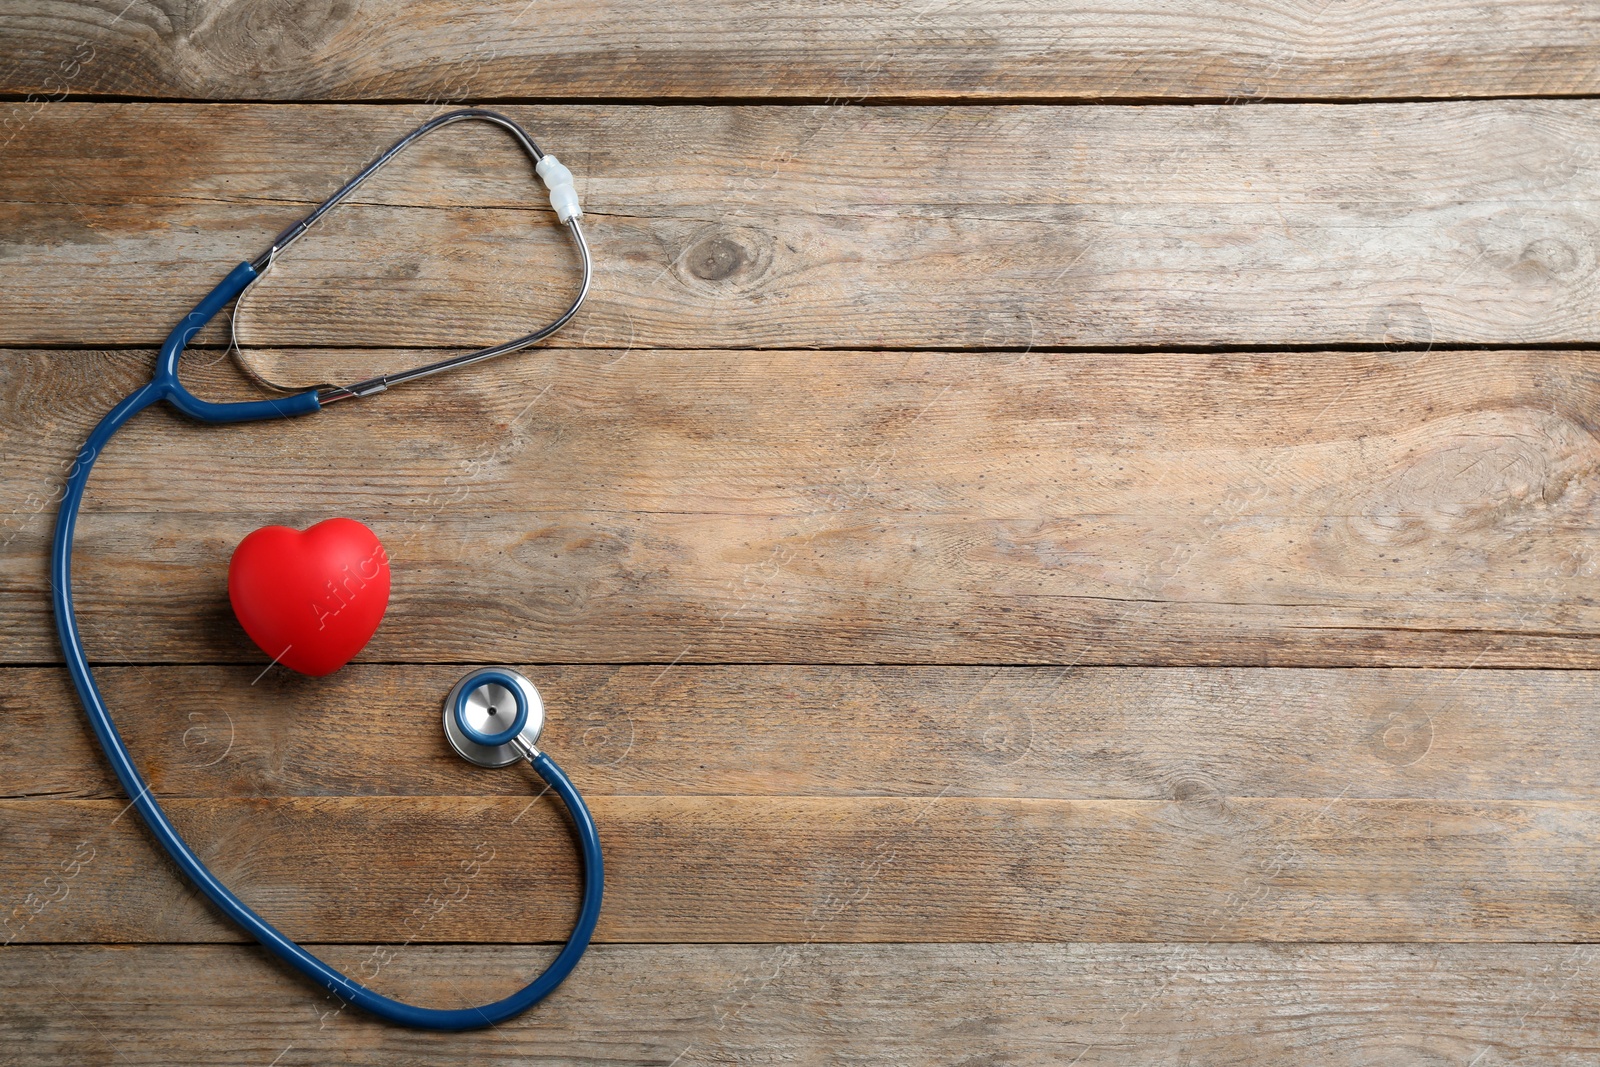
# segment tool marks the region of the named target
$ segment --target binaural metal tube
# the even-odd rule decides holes
[[[245,292],[271,267],[275,259],[386,164],[420,138],[440,128],[462,121],[484,121],[508,131],[537,166],[546,156],[515,121],[490,110],[469,107],[441,115],[418,126],[389,147],[306,216],[283,230],[266,250],[249,264],[257,273]],[[345,386],[325,385],[316,387],[318,400],[323,404],[381,393],[391,386],[434,375],[525,348],[554,334],[578,312],[590,291],[592,280],[592,259],[577,213],[565,221],[580,254],[581,278],[578,292],[564,312],[547,325],[516,339],[399,372],[378,376]],[[299,391],[265,380],[246,365],[245,372],[265,386],[287,392]],[[233,351],[239,352],[236,329],[238,308],[245,296],[242,292],[234,309]]]

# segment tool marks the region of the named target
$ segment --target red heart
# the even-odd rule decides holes
[[[255,643],[275,661],[307,675],[320,676],[335,672],[361,651],[376,630],[386,610],[391,586],[388,556],[371,529],[349,518],[334,518],[315,524],[303,532],[280,526],[265,526],[245,536],[232,555],[228,573],[229,597],[238,620]]]

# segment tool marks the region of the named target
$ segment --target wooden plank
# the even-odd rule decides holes
[[[273,8],[198,16],[144,13],[115,4],[33,2],[10,4],[0,24],[0,91],[55,96],[66,93],[201,98],[488,100],[493,98],[786,97],[851,100],[891,98],[1354,97],[1587,93],[1600,87],[1592,60],[1600,38],[1592,9],[1570,0],[1507,0],[1490,8],[1457,0],[1345,4],[1206,0],[1175,8],[1144,0],[1099,4],[929,4],[880,0],[836,8],[779,0],[729,7],[559,0],[530,8],[519,0],[467,4],[385,2],[303,9]]]
[[[1587,353],[1548,351],[1256,353],[758,353],[572,350],[526,357],[271,427],[200,428],[164,412],[141,415],[98,463],[78,537],[77,598],[91,655],[113,662],[266,662],[232,622],[223,587],[227,556],[252,527],[348,514],[374,526],[397,563],[394,603],[366,658],[379,661],[1132,663],[1253,665],[1600,666],[1600,609],[1586,590],[1599,557],[1600,508],[1587,476],[1600,461],[1592,413],[1600,402]],[[0,364],[7,550],[0,558],[6,660],[39,664],[59,656],[47,596],[46,548],[59,486],[89,425],[143,375],[148,356],[25,352]],[[246,395],[217,368],[196,367],[195,386],[208,396]],[[368,354],[323,356],[353,372]]]
[[[599,347],[1024,347],[1059,346],[1592,342],[1600,338],[1590,226],[1600,192],[1600,100],[1412,104],[1135,107],[707,107],[569,106],[507,109],[578,172],[599,271],[592,304],[562,343]],[[274,235],[435,106],[57,105],[41,113],[14,103],[1,113],[17,126],[0,179],[0,228],[11,240],[0,266],[0,344],[154,343],[235,261],[257,255]],[[495,129],[443,133],[293,249],[261,288],[243,329],[247,343],[461,346],[519,335],[571,290],[571,254],[545,216],[525,161]]]
[[[708,797],[589,797],[607,852],[607,894],[597,938],[629,942],[891,941],[1590,941],[1600,937],[1600,859],[1594,848],[1600,805],[1592,801],[1450,801],[1199,797],[1180,801],[1002,799],[945,795],[933,798]],[[400,931],[421,942],[529,943],[564,938],[576,909],[576,861],[554,801],[507,797],[171,798],[163,807],[203,859],[253,907],[304,941],[365,941]],[[17,942],[210,942],[238,938],[157,855],[124,801],[0,801],[0,847],[10,888],[5,936]]]
[[[995,1061],[1015,1065],[1198,1063],[1275,1067],[1285,1063],[1417,1064],[1512,1063],[1555,1067],[1600,1055],[1593,946],[1359,945],[1254,946],[1028,945],[599,946],[564,986],[531,1013],[487,1032],[421,1034],[384,1025],[328,999],[251,949],[237,946],[15,947],[0,953],[0,1035],[19,1062],[109,1062],[136,1064],[403,1064],[454,1060],[487,1064],[603,1064],[885,1063],[927,1065],[964,1062],[980,1049]],[[352,972],[375,972],[379,988],[453,1007],[497,998],[544,962],[546,950],[508,947],[332,946],[325,954]]]
[[[588,795],[922,796],[1201,801],[1221,797],[1596,801],[1600,743],[1588,723],[1600,680],[1593,672],[1056,668],[920,668],[775,666],[528,667],[550,710],[543,742]],[[461,667],[356,665],[326,680],[297,679],[276,671],[253,684],[256,667],[102,667],[97,676],[137,762],[159,796],[526,796],[521,774],[487,774],[463,763],[443,744],[436,707]],[[0,786],[9,797],[119,797],[61,669],[0,670]]]

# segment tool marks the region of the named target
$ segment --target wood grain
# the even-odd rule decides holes
[[[398,563],[393,605],[366,658],[402,662],[815,662],[1314,665],[1596,666],[1600,617],[1588,587],[1597,570],[1594,418],[1600,393],[1589,353],[1551,351],[1099,354],[566,351],[524,357],[296,422],[216,429],[161,412],[140,416],[97,464],[77,541],[77,597],[91,655],[115,662],[266,662],[233,623],[223,590],[226,559],[246,532],[269,521],[301,525],[342,512],[372,525]],[[146,355],[23,352],[0,366],[7,549],[0,563],[9,662],[56,661],[44,562],[56,495],[88,426],[145,373]],[[196,368],[194,386],[210,396],[246,395],[221,366]],[[353,372],[367,353],[320,357]]]
[[[1022,349],[1055,346],[1593,342],[1600,337],[1593,211],[1600,189],[1600,101],[1578,100],[1414,104],[1133,107],[713,107],[565,106],[508,108],[578,172],[598,269],[593,301],[562,343],[593,347],[914,347]],[[434,107],[52,104],[46,119],[15,103],[4,111],[18,125],[0,179],[0,344],[154,344],[235,261],[256,256],[276,233]],[[244,323],[246,343],[463,346],[515,337],[551,313],[573,286],[570,250],[544,214],[525,162],[494,129],[444,133],[321,224],[261,285]]]
[[[528,666],[550,709],[543,742],[588,795],[674,796],[977,797],[1201,802],[1222,797],[1574,801],[1600,801],[1600,741],[1588,724],[1600,682],[1591,672],[1485,671],[750,666]],[[162,797],[385,796],[527,796],[523,775],[483,773],[454,757],[440,735],[437,702],[462,671],[459,667],[357,665],[319,681],[275,671],[254,683],[255,667],[102,667],[97,678],[142,772]],[[64,670],[0,669],[0,786],[10,798],[115,798],[121,795],[79,714]]]
[[[1261,0],[1232,4],[1211,0],[1174,7],[1143,0],[1096,4],[928,4],[887,0],[836,6],[777,0],[731,6],[661,5],[635,0],[478,3],[321,2],[251,6],[204,13],[168,3],[129,9],[118,3],[28,1],[9,5],[0,25],[0,92],[53,95],[85,93],[194,98],[486,100],[493,98],[777,97],[854,100],[891,98],[1358,97],[1584,93],[1597,90],[1592,55],[1600,41],[1592,11],[1575,1],[1511,0],[1488,7],[1455,0],[1330,3]]]
[[[628,942],[939,941],[1591,941],[1600,936],[1600,858],[1593,847],[1600,811],[1595,801],[1464,801],[1197,797],[1178,801],[1005,799],[946,795],[933,798],[721,797],[589,797],[606,854],[606,899],[596,938]],[[393,937],[432,942],[523,943],[564,939],[577,909],[576,857],[553,800],[518,797],[317,797],[169,800],[162,806],[204,862],[248,904],[300,940],[338,942]],[[121,800],[0,800],[0,847],[7,858],[6,936],[18,942],[208,942],[240,939],[157,854]]]
[[[242,946],[79,946],[11,948],[0,954],[0,1033],[10,1054],[26,1062],[243,1065],[349,1063],[617,1064],[878,1063],[929,1065],[968,1061],[978,1049],[999,1063],[1046,1067],[1210,1063],[1273,1067],[1286,1063],[1449,1065],[1472,1061],[1555,1067],[1600,1054],[1592,946],[1364,945],[1039,945],[859,946],[817,944],[774,946],[599,946],[556,994],[529,1015],[489,1031],[461,1034],[417,1033],[383,1025],[337,1004]],[[332,946],[325,954],[349,971],[375,971],[378,987],[442,1006],[488,1001],[543,964],[548,952],[534,947]]]
[[[247,3],[211,9],[23,1],[0,17],[0,126],[0,663],[0,1062],[385,1062],[1187,1064],[1572,1064],[1600,1057],[1593,944],[1600,936],[1595,672],[1600,667],[1594,352],[1600,333],[1600,100],[1417,99],[1600,92],[1600,21],[1572,0],[1054,5],[755,5]],[[439,740],[437,698],[469,662],[522,663],[553,709],[546,742],[591,798],[609,866],[599,946],[539,1011],[484,1035],[413,1035],[357,1015],[273,966],[162,860],[89,741],[59,662],[48,612],[45,547],[60,484],[89,425],[145,375],[153,345],[206,288],[413,123],[465,99],[496,100],[577,171],[599,269],[593,301],[556,348],[290,425],[213,430],[147,414],[100,460],[78,542],[81,620],[121,727],[179,828],[242,897],[339,966],[405,998],[450,1006],[500,997],[545,962],[573,919],[577,871],[564,817],[525,773],[465,769]],[[355,379],[520,333],[562,305],[574,259],[522,161],[493,130],[457,130],[417,149],[283,259],[240,316],[251,366],[280,382]],[[220,575],[237,538],[266,521],[302,525],[339,511],[371,523],[397,559],[395,603],[363,662],[320,682],[271,671],[230,620]],[[186,372],[205,396],[250,396],[210,329]],[[287,103],[67,103],[68,94]],[[1102,99],[1197,106],[1063,106]]]

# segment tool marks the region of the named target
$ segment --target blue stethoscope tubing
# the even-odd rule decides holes
[[[325,963],[272,925],[243,902],[207,868],[174,827],[150,791],[114,723],[93,676],[75,619],[71,580],[71,557],[77,516],[93,464],[117,430],[140,410],[163,400],[190,417],[211,424],[307,415],[321,409],[316,389],[281,398],[217,404],[196,398],[177,379],[178,360],[187,343],[206,323],[250,284],[258,274],[250,263],[240,263],[182,320],[162,345],[153,378],[114,407],[91,432],[68,477],[58,513],[51,563],[52,595],[58,634],[68,669],[98,741],[120,783],[155,838],[186,876],[225,914],[271,952],[344,1001],[394,1023],[421,1029],[459,1031],[489,1026],[510,1019],[544,998],[568,976],[588,947],[600,913],[604,880],[602,855],[596,825],[580,794],[557,764],[540,750],[528,759],[535,771],[566,804],[582,851],[583,897],[577,922],[565,946],[543,973],[515,994],[478,1008],[440,1009],[415,1006],[381,995]]]

